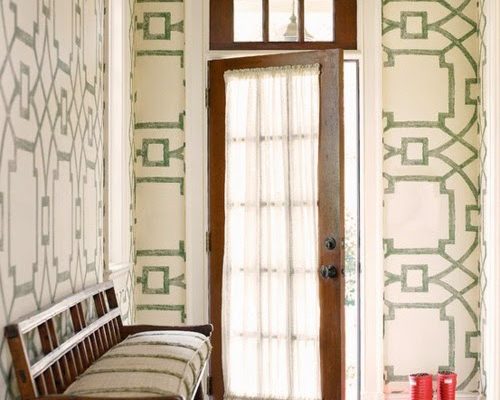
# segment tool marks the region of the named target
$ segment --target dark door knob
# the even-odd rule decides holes
[[[320,272],[321,276],[325,279],[332,279],[336,277],[337,277],[338,273],[337,272],[337,268],[333,265],[324,265],[320,267]]]
[[[334,250],[335,249],[337,244],[336,245],[336,240],[332,237],[327,237],[325,240],[324,244],[326,248],[326,249],[330,250]]]

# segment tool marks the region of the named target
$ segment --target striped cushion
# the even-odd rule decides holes
[[[106,353],[83,373],[63,394],[67,395],[101,397],[144,397],[174,395],[181,395],[186,399],[191,398],[199,377],[209,357],[211,350],[211,346],[208,338],[201,334],[193,332],[177,331],[152,331],[132,335]]]

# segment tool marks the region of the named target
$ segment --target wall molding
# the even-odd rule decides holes
[[[130,258],[130,205],[131,201],[129,159],[131,152],[128,134],[130,111],[130,81],[127,67],[130,63],[127,52],[129,33],[127,19],[128,2],[105,0],[106,13],[105,57],[106,66],[104,99],[106,106],[104,112],[104,121],[105,129],[103,138],[105,165],[105,181],[104,204],[105,208],[104,229],[105,240],[104,253],[106,268],[110,268],[111,264],[128,262]]]
[[[360,150],[361,170],[361,202],[360,206],[361,216],[361,249],[362,271],[360,275],[361,291],[361,344],[360,348],[361,358],[360,372],[361,376],[361,398],[367,400],[384,400],[384,338],[383,334],[384,296],[383,219],[383,148],[382,105],[382,34],[380,25],[382,9],[379,0],[368,0],[360,3],[358,21],[362,30],[359,34],[361,49],[361,130]]]
[[[185,161],[186,169],[185,173],[186,227],[186,240],[185,244],[186,258],[186,323],[191,324],[201,324],[208,322],[208,262],[205,244],[207,225],[207,198],[208,194],[207,179],[207,112],[205,107],[206,65],[204,42],[204,7],[200,7],[198,0],[185,0],[185,70],[186,78]]]
[[[109,265],[107,269],[104,272],[104,280],[113,280],[121,277],[131,272],[133,268],[133,263],[114,263]]]
[[[500,217],[498,202],[500,195],[500,96],[498,89],[500,85],[500,43],[498,39],[500,35],[500,5],[497,0],[484,0],[486,23],[484,36],[486,47],[486,62],[483,79],[483,101],[487,115],[485,138],[485,143],[487,151],[484,167],[488,182],[487,190],[483,205],[484,237],[487,244],[487,257],[483,268],[487,280],[484,301],[486,306],[485,313],[485,321],[483,334],[484,346],[483,362],[486,373],[486,398],[491,399],[500,399],[500,366],[498,362],[498,355],[500,351],[500,318],[498,312],[500,308],[500,228],[498,224]]]

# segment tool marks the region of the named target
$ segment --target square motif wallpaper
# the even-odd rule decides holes
[[[185,322],[185,212],[184,181],[185,177],[184,152],[185,73],[184,68],[184,5],[182,0],[157,1],[153,0],[136,0],[135,19],[134,105],[135,203],[135,267],[136,319],[138,323],[177,324]]]
[[[384,136],[385,226],[384,241],[385,263],[385,360],[387,391],[392,392],[406,390],[408,373],[424,371],[435,373],[440,369],[455,370],[459,377],[459,391],[472,392],[479,390],[480,372],[481,327],[479,306],[480,298],[480,176],[478,122],[479,70],[478,6],[475,0],[443,0],[421,1],[383,0],[384,90]]]
[[[408,373],[424,370],[435,373],[440,369],[453,369],[459,373],[459,391],[472,392],[480,390],[480,357],[481,343],[480,296],[485,280],[480,277],[480,139],[478,126],[480,85],[479,78],[479,10],[474,0],[383,0],[384,103],[385,257],[385,355],[387,392],[406,391]],[[136,0],[134,84],[135,118],[134,147],[135,156],[136,246],[135,280],[138,321],[149,323],[182,323],[185,317],[184,122],[184,9],[182,1]]]

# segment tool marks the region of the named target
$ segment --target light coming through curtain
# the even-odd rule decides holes
[[[258,399],[321,400],[319,368],[319,309],[317,271],[318,259],[317,218],[317,180],[319,121],[319,65],[229,71],[225,73],[226,97],[225,251],[224,255],[222,329],[223,359],[226,399]]]

